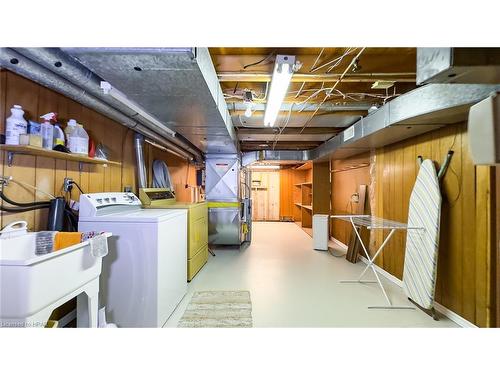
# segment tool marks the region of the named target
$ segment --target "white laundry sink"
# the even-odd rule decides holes
[[[82,293],[86,293],[90,297],[96,297],[93,303],[97,304],[97,298],[102,261],[102,257],[94,257],[90,252],[89,240],[58,251],[43,255],[35,255],[35,233],[27,233],[13,238],[0,238],[0,326],[29,327],[43,327],[54,309],[69,300]],[[96,326],[89,316],[90,326]],[[106,233],[106,237],[110,237],[111,233]]]

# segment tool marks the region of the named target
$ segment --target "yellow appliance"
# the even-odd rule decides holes
[[[187,267],[188,281],[191,281],[194,277],[205,264],[208,258],[208,207],[206,202],[196,203],[189,203],[177,202],[172,191],[166,188],[143,188],[139,190],[139,196],[144,208],[179,209],[188,209],[188,232]]]

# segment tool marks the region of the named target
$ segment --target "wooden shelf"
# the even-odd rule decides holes
[[[330,167],[329,162],[307,162],[293,170],[294,178],[291,183],[294,187],[292,191],[293,213],[296,223],[310,235],[312,230],[312,221],[314,214],[323,214],[328,213],[330,204],[330,194],[331,186],[329,177],[330,173]]]
[[[20,154],[38,156],[53,158],[78,162],[87,163],[106,165],[121,165],[121,163],[119,162],[104,160],[91,158],[90,157],[55,151],[32,146],[6,145],[0,145],[0,150],[8,152],[14,154]]]
[[[312,162],[308,162],[296,168],[296,170],[307,170],[312,168]]]

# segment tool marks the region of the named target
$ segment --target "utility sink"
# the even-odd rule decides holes
[[[78,305],[77,312],[79,325],[93,327],[97,326],[97,311],[99,284],[99,276],[101,272],[102,257],[96,257],[91,254],[89,240],[58,251],[43,255],[35,255],[35,245],[36,233],[27,233],[25,228],[10,230],[18,233],[10,235],[4,230],[0,239],[0,327],[44,327],[50,315],[54,309],[78,295]],[[110,237],[111,233],[106,233],[105,237]]]

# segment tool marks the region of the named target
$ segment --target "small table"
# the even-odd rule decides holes
[[[349,222],[350,222],[361,245],[368,262],[365,268],[358,278],[357,280],[341,280],[340,283],[378,283],[387,302],[387,305],[375,306],[367,306],[371,309],[416,309],[412,306],[394,306],[389,298],[374,266],[374,262],[381,252],[396,230],[424,230],[424,228],[418,227],[409,227],[407,224],[384,219],[369,215],[332,215],[329,217]],[[365,227],[369,230],[374,230],[378,229],[387,230],[391,230],[380,246],[376,251],[373,257],[370,257],[369,253],[358,231],[358,227]],[[361,280],[369,268],[372,270],[377,280]]]

